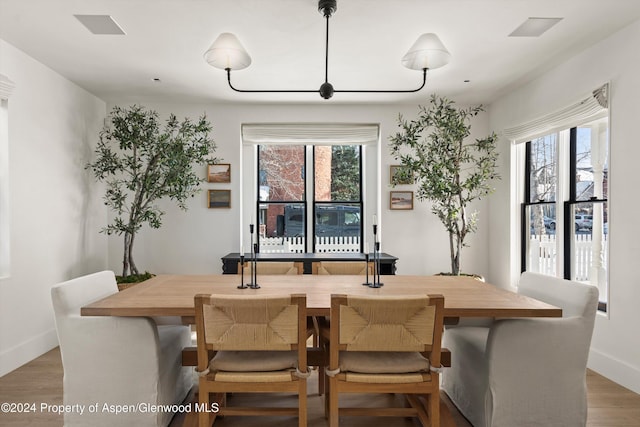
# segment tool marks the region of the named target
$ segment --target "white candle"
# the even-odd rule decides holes
[[[377,225],[377,215],[374,214],[373,217],[373,225]]]
[[[244,254],[244,247],[242,244],[240,250],[240,255],[243,256]]]

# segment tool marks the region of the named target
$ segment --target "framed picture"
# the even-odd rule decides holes
[[[390,191],[390,210],[413,210],[413,191]]]
[[[405,176],[403,177],[398,174],[403,172],[403,165],[390,165],[390,174],[389,176],[390,184],[395,184],[400,185],[411,184],[415,183],[411,176]],[[395,183],[394,180],[395,176],[396,178]]]
[[[231,181],[230,164],[222,163],[218,164],[212,164],[208,165],[207,178],[208,176],[208,182],[217,183],[230,183]]]
[[[230,208],[231,202],[231,190],[208,190],[208,208]]]

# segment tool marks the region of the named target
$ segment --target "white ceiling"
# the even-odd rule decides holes
[[[234,32],[252,57],[252,66],[232,74],[234,86],[244,89],[317,89],[324,80],[324,19],[317,10],[317,0],[0,0],[0,37],[39,61],[106,101],[237,102],[293,102],[314,103],[397,102],[406,103],[423,102],[431,92],[445,95],[465,103],[489,103],[510,89],[640,18],[640,0],[338,0],[337,11],[330,21],[329,80],[336,89],[409,89],[419,86],[422,72],[402,68],[400,59],[420,34],[430,32],[437,33],[452,55],[451,63],[428,74],[426,88],[415,94],[336,94],[328,102],[316,94],[242,94],[233,92],[226,84],[225,71],[210,67],[203,59],[203,54],[220,32]],[[74,14],[110,14],[127,35],[93,35],[74,18]],[[528,17],[563,17],[562,21],[539,38],[507,37]]]

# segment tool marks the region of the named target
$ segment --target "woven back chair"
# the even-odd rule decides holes
[[[303,264],[299,262],[262,261],[256,263],[257,268],[256,269],[258,275],[294,275],[303,274]],[[252,272],[252,267],[250,262],[245,259],[244,272],[245,277],[249,278]],[[242,266],[239,262],[238,265],[237,274],[241,274],[242,270]]]
[[[306,378],[308,378],[306,344],[306,295],[295,294],[288,297],[268,296],[241,296],[199,295],[195,296],[199,384],[199,403],[201,407],[208,406],[213,396],[214,411],[199,411],[199,427],[205,427],[214,423],[218,415],[293,415],[298,417],[300,427],[307,425],[307,415]],[[285,392],[298,394],[298,406],[288,408],[266,407],[254,408],[240,408],[227,405],[226,393],[244,393],[248,392],[281,393]],[[215,352],[214,358],[208,358],[211,350]]]
[[[312,263],[312,274],[327,275],[365,275],[367,272],[367,267],[369,271],[369,275],[373,275],[374,270],[374,266],[372,262],[367,263],[363,261],[321,261]]]
[[[329,355],[327,406],[330,427],[337,427],[339,416],[361,415],[409,417],[418,417],[423,426],[440,426],[439,374],[441,367],[441,342],[443,327],[444,298],[440,295],[405,297],[377,296],[373,297],[361,297],[341,295],[332,295]],[[354,408],[338,407],[339,395],[343,393],[401,393],[407,396],[409,407],[395,408]]]

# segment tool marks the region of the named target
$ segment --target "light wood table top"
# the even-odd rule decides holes
[[[559,317],[563,314],[561,309],[537,300],[524,296],[466,277],[434,276],[413,276],[391,275],[381,276],[384,287],[374,289],[363,285],[364,276],[328,276],[316,275],[258,276],[259,289],[238,289],[240,275],[159,275],[149,280],[81,308],[82,316],[178,316],[189,318],[194,317],[194,295],[199,294],[254,295],[281,295],[304,292],[307,296],[308,316],[329,316],[331,294],[378,295],[393,295],[442,294],[445,299],[445,317]]]

